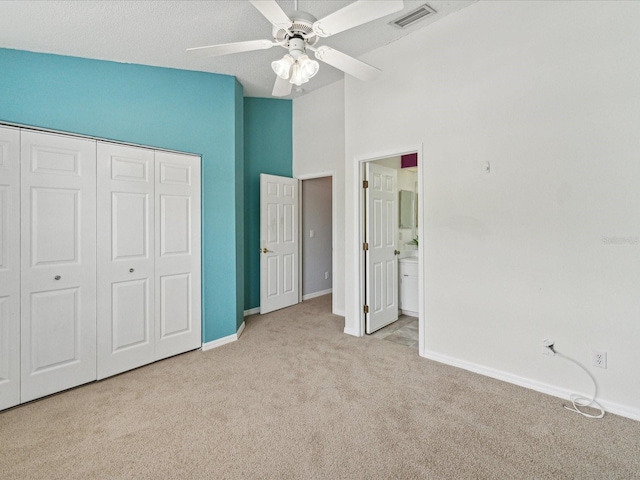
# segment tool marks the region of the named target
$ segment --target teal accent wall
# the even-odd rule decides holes
[[[234,77],[221,75],[11,50],[0,48],[0,121],[4,121],[82,134],[120,141],[199,154],[202,158],[203,298],[203,341],[207,342],[234,334],[242,321],[244,275],[243,262],[243,158],[242,125],[243,105],[242,90]],[[287,144],[291,144],[289,121]]]
[[[259,209],[260,205],[260,184],[259,175],[263,173],[288,177],[292,177],[292,100],[257,98],[244,98],[244,182],[245,192],[244,199],[245,245],[244,310],[258,307],[260,303],[260,229]]]

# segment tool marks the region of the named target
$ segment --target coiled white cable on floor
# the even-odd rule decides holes
[[[573,363],[585,371],[592,381],[594,385],[594,393],[592,399],[575,394],[572,394],[570,397],[573,407],[567,405],[563,405],[565,409],[575,412],[588,418],[597,419],[603,418],[605,414],[604,409],[596,402],[597,392],[597,384],[595,379],[587,369],[578,362],[554,349],[554,345],[549,345],[548,348],[557,355]],[[598,415],[593,415],[581,410],[580,407],[591,407],[600,411]]]

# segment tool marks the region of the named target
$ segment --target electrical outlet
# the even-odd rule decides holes
[[[593,350],[592,361],[593,366],[606,369],[607,367],[607,352],[603,351]]]
[[[325,279],[329,279],[329,272],[325,272]]]
[[[553,347],[554,343],[554,341],[552,340],[544,339],[542,343],[542,353],[545,355],[555,356],[555,352],[550,348],[548,347]]]

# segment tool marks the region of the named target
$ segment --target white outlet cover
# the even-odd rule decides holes
[[[607,352],[603,351],[593,350],[592,361],[593,366],[600,368],[606,369],[607,367]]]

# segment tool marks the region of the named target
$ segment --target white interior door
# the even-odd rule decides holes
[[[260,267],[260,313],[263,314],[299,303],[299,237],[298,233],[299,183],[297,179],[261,174],[260,179],[261,190],[260,219],[261,256]]]
[[[16,405],[20,402],[20,207],[20,132],[16,128],[0,127],[0,410]]]
[[[32,132],[21,131],[21,208],[22,212],[21,287],[21,401],[24,402],[91,381],[96,379],[96,150],[95,141]]]
[[[155,192],[156,214],[155,231],[156,253],[155,257],[156,279],[156,360],[201,347],[201,164],[200,157],[189,155],[156,151],[156,183]]]
[[[97,378],[101,379],[154,361],[154,285],[154,196],[154,150],[97,142],[98,207],[97,222],[98,241],[97,344]]]
[[[397,170],[368,162],[366,166],[366,176],[368,180],[366,207],[366,240],[369,250],[365,253],[367,278],[366,285],[366,304],[370,308],[366,317],[366,333],[371,333],[393,322],[398,319],[398,293],[397,246],[396,239],[398,227]]]

